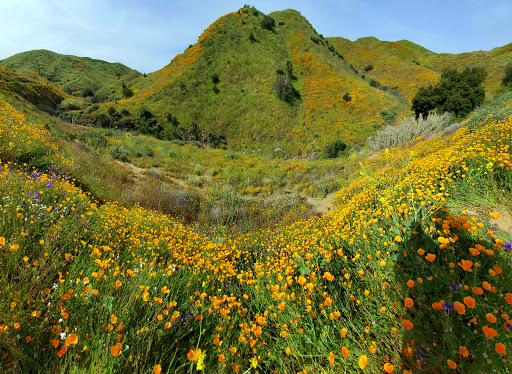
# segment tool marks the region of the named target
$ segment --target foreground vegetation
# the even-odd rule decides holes
[[[227,231],[216,225],[187,226],[162,213],[115,202],[116,196],[107,190],[102,200],[98,195],[122,180],[93,178],[97,172],[115,176],[114,167],[107,174],[98,154],[96,168],[87,163],[75,143],[65,142],[9,104],[0,103],[1,210],[0,229],[0,370],[19,372],[220,372],[277,372],[281,373],[354,372],[508,372],[512,367],[510,360],[512,311],[511,235],[506,223],[510,218],[510,188],[512,181],[510,96],[473,115],[456,133],[384,151],[376,157],[365,159],[340,187],[336,208],[331,214],[298,220],[286,226],[263,226],[260,230]]]

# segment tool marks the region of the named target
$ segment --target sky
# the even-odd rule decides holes
[[[149,73],[162,68],[191,44],[195,43],[203,31],[220,16],[237,10],[247,4],[266,14],[276,11],[288,9],[298,10],[323,37],[339,36],[352,40],[367,36],[374,36],[382,40],[393,41],[407,39],[437,53],[458,53],[492,49],[512,42],[512,0],[295,0],[247,0],[247,3],[233,0],[59,0],[0,0],[2,19],[0,23],[0,60],[21,52],[37,49],[46,49],[59,53],[122,63],[141,72]]]

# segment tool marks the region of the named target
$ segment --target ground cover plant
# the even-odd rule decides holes
[[[315,373],[362,372],[508,372],[510,368],[512,309],[511,236],[503,222],[510,217],[512,116],[502,116],[494,122],[489,115],[510,108],[510,100],[504,100],[499,108],[455,132],[406,147],[382,150],[377,157],[365,159],[340,188],[335,211],[321,217],[306,218],[287,225],[231,234],[222,230],[186,226],[163,213],[94,198],[74,176],[81,170],[77,160],[60,156],[62,144],[38,123],[30,122],[22,112],[2,101],[0,108],[0,210],[0,366],[1,371],[30,372],[129,372],[139,373],[232,372]]]

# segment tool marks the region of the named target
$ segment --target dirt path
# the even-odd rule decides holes
[[[319,214],[326,214],[331,212],[334,208],[334,199],[336,195],[336,193],[330,193],[332,194],[328,194],[325,198],[321,198],[307,197],[306,200],[313,208],[313,210],[317,212]]]
[[[491,218],[489,221],[491,225],[494,225],[499,229],[511,235],[512,235],[512,217],[511,213],[506,209],[508,208],[502,208],[495,211],[501,214],[501,217],[500,217],[496,219]]]

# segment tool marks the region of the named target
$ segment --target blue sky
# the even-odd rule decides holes
[[[0,26],[0,59],[22,52],[35,49],[47,49],[59,53],[90,57],[113,62],[120,62],[141,72],[153,72],[168,64],[171,59],[196,41],[202,31],[222,15],[239,9],[246,3],[265,13],[291,8],[300,11],[320,34],[327,36],[341,36],[352,40],[366,36],[374,36],[382,40],[396,41],[402,39],[408,39],[435,52],[457,53],[492,49],[512,42],[512,0],[504,0],[296,0],[256,0],[244,2],[229,0],[204,1],[200,0],[143,0],[0,0],[2,15]]]

